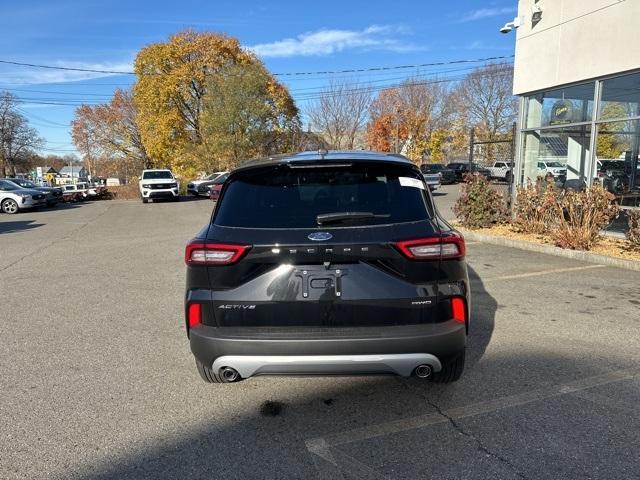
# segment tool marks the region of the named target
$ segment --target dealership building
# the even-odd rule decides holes
[[[640,208],[640,0],[520,0],[514,24],[517,36],[515,58],[514,93],[521,98],[515,169],[517,183],[522,184],[550,173],[575,185],[600,183],[615,195],[623,206]]]

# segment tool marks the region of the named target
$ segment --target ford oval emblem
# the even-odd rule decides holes
[[[333,236],[333,235],[327,232],[318,232],[308,235],[309,239],[313,241],[325,241],[329,240],[334,237]]]

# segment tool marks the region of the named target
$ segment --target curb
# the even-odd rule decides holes
[[[464,236],[468,240],[492,244],[494,245],[514,248],[557,256],[619,268],[640,271],[640,261],[620,259],[589,252],[565,249],[550,245],[532,243],[527,241],[517,240],[471,231],[460,227],[456,227]]]

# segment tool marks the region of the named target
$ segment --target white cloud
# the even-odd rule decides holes
[[[393,36],[410,34],[405,26],[373,25],[363,30],[351,30],[323,29],[316,31],[303,33],[293,38],[289,38],[269,43],[259,44],[247,47],[261,57],[323,56],[346,50],[373,50],[371,49],[394,51],[413,51],[426,48],[403,43]]]
[[[3,71],[3,77],[6,81],[6,83],[30,85],[56,83],[63,83],[100,78],[117,75],[114,73],[104,73],[48,69],[33,67],[19,67],[15,66],[12,71]],[[132,71],[132,62],[106,62],[92,63],[68,61],[56,61],[54,62],[33,62],[36,63],[44,63],[56,67],[72,68],[109,71],[126,72]]]
[[[466,22],[470,22],[482,19],[494,17],[502,15],[515,13],[518,10],[514,7],[506,7],[502,8],[484,8],[468,12],[462,16],[458,21],[462,23]]]

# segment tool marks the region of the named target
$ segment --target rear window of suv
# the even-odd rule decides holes
[[[286,165],[244,172],[233,177],[224,194],[213,221],[218,226],[257,228],[312,228],[318,226],[317,215],[353,212],[371,213],[375,216],[326,225],[322,228],[359,225],[374,225],[421,221],[429,217],[423,181],[413,170],[403,166],[389,165],[356,164],[350,166],[303,168],[291,168]]]

